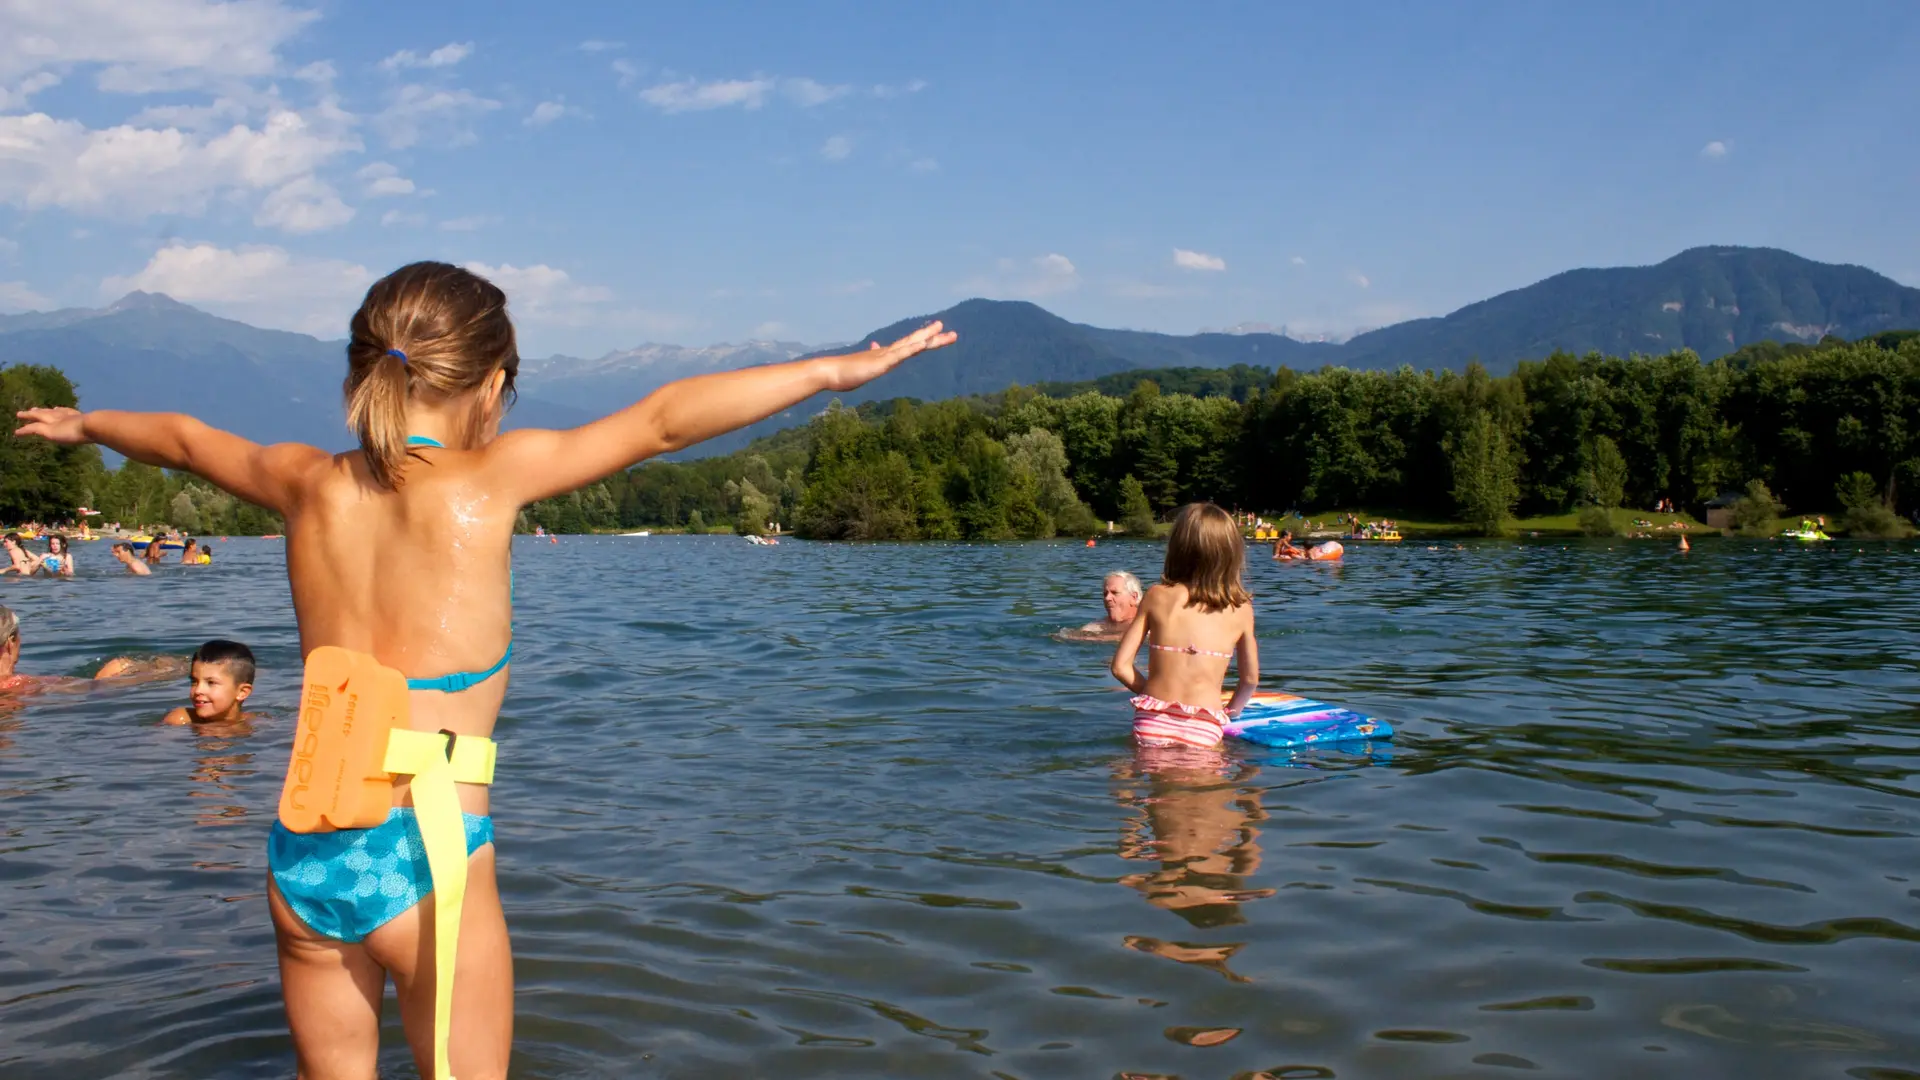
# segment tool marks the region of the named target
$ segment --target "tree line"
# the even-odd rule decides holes
[[[1003,538],[1085,533],[1106,521],[1129,522],[1137,530],[1193,499],[1265,511],[1368,507],[1409,516],[1460,520],[1494,533],[1514,517],[1672,504],[1697,511],[1724,492],[1752,496],[1747,514],[1846,510],[1859,532],[1890,531],[1920,507],[1920,333],[1895,332],[1853,342],[1830,338],[1816,345],[1761,343],[1707,364],[1689,351],[1630,357],[1553,355],[1496,378],[1475,364],[1463,372],[1278,370],[1247,392],[1245,371],[1221,379],[1174,372],[1180,384],[1211,383],[1226,394],[1169,393],[1139,372],[1125,394],[1069,386],[1051,395],[1019,386],[997,395],[929,403],[902,401],[831,409],[800,428],[731,456],[687,463],[647,463],[607,482],[603,511],[625,528],[735,522],[746,532],[777,520],[805,535],[832,538]]]
[[[809,422],[724,457],[644,464],[576,492],[527,507],[521,527],[573,533],[613,528],[782,529],[813,537],[863,539],[1000,539],[1089,534],[1114,521],[1141,533],[1182,503],[1201,499],[1264,512],[1365,508],[1464,521],[1497,533],[1510,518],[1672,502],[1695,511],[1724,492],[1744,493],[1746,520],[1757,524],[1779,513],[1844,510],[1858,532],[1893,532],[1920,507],[1920,334],[1910,331],[1808,345],[1755,344],[1708,364],[1687,350],[1653,356],[1553,355],[1496,378],[1475,364],[1462,371],[1178,369],[1162,377],[1203,393],[1170,393],[1143,372],[1101,387],[1012,388],[1001,394],[924,403],[907,400],[830,408]],[[82,504],[104,511],[103,519],[236,534],[281,531],[277,518],[186,477],[131,463],[107,470],[97,450],[0,440],[0,520],[61,520]],[[0,397],[14,406],[76,403],[71,383],[51,367],[19,366],[0,371]]]

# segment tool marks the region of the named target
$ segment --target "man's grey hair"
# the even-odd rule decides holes
[[[1133,573],[1123,570],[1116,570],[1108,574],[1103,578],[1103,582],[1117,578],[1122,581],[1124,590],[1137,601],[1143,597],[1143,588],[1139,579]]]

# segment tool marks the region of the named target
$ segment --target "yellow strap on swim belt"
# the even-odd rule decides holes
[[[435,918],[434,1075],[437,1080],[453,1080],[449,1062],[449,1039],[455,969],[468,866],[463,815],[454,784],[461,783],[491,784],[497,752],[496,744],[489,738],[395,728],[390,731],[382,768],[391,773],[412,775],[411,793],[434,887],[433,898]]]

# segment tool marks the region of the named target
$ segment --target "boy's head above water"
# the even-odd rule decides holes
[[[256,666],[253,654],[245,644],[226,640],[212,640],[200,646],[191,657],[190,678],[191,703],[187,711],[195,722],[223,721],[239,719],[245,701],[252,692]]]
[[[518,363],[517,344],[504,293],[491,282],[465,269],[444,263],[421,262],[402,267],[374,284],[352,320],[345,391],[349,426],[358,437],[370,471],[382,486],[397,487],[408,452],[409,410],[444,411],[454,422],[445,443],[455,449],[475,448],[491,439],[506,408],[513,404]]]

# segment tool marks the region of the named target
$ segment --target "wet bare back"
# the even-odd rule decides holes
[[[319,461],[298,481],[301,490],[288,518],[288,570],[304,653],[323,643],[362,651],[414,679],[490,668],[507,649],[511,632],[510,545],[519,505],[486,488],[486,452],[421,447],[412,452],[398,490],[381,490],[357,450]],[[414,691],[409,698],[414,729],[490,736],[509,680],[505,672],[461,692]],[[461,784],[462,804],[468,812],[486,814],[486,788]],[[405,784],[400,780],[397,803],[405,804]]]

